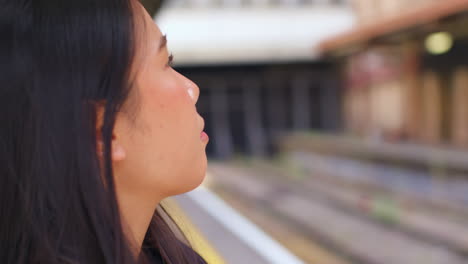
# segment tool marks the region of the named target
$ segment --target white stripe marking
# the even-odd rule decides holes
[[[277,242],[275,241],[258,227],[237,212],[222,200],[210,191],[204,187],[200,187],[186,194],[211,216],[242,241],[253,249],[269,263],[276,264],[305,264]]]

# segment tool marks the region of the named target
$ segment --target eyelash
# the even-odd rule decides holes
[[[167,65],[168,67],[172,67],[173,65],[173,59],[174,57],[172,53],[171,53],[168,58],[168,62]]]

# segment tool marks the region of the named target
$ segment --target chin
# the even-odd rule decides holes
[[[190,186],[190,190],[187,191],[190,191],[200,186],[203,182],[206,176],[207,168],[207,164],[206,155],[203,162],[203,163],[200,167],[200,169],[193,173],[194,174],[190,176],[192,177],[190,180],[192,186]]]
[[[206,155],[203,160],[202,164],[195,167],[196,169],[186,173],[184,179],[179,181],[176,193],[173,195],[176,195],[192,191],[193,190],[200,186],[203,182],[206,176],[207,166],[207,162]]]
[[[189,192],[195,189],[201,185],[202,184],[206,174],[204,173],[199,173],[195,174],[190,174],[191,178],[184,181],[181,181],[179,186],[177,186],[177,190],[171,195],[177,195]]]

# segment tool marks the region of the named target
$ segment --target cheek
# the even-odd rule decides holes
[[[164,154],[166,146],[170,144],[178,144],[177,140],[184,140],[184,134],[187,134],[189,127],[186,127],[192,123],[193,115],[187,90],[182,87],[176,79],[166,72],[162,72],[159,74],[155,74],[143,80],[140,84],[141,107],[138,119],[146,129],[142,130],[142,135],[153,147],[157,147],[158,151]]]
[[[174,83],[167,84],[161,84],[160,88],[152,90],[150,94],[145,99],[145,105],[146,109],[145,113],[148,124],[153,128],[152,131],[153,134],[166,134],[167,137],[180,136],[188,133],[187,129],[191,129],[190,126],[193,122],[194,114],[194,110],[188,99],[188,95],[185,89],[182,88]]]
[[[142,84],[142,94],[145,102],[145,106],[147,106],[156,113],[153,114],[167,115],[168,112],[175,114],[182,112],[182,110],[191,106],[191,99],[188,90],[179,79],[176,74],[174,74],[168,70],[168,72],[162,72],[159,74],[154,74],[149,78],[146,79]]]
[[[206,169],[206,157],[202,144],[199,139],[199,131],[197,115],[193,101],[183,83],[176,78],[159,78],[151,78],[144,82],[140,83],[141,106],[138,118],[144,127],[138,140],[138,149],[134,145],[135,162],[139,162],[139,166],[142,171],[140,179],[150,188],[162,188],[171,195],[187,191],[199,185],[204,176]]]

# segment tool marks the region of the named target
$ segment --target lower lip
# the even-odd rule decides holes
[[[209,136],[206,134],[208,133],[202,132],[201,131],[200,138],[203,142],[208,142],[209,140]]]

